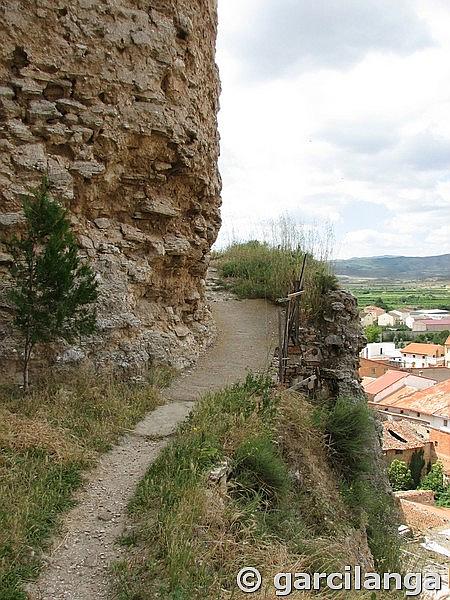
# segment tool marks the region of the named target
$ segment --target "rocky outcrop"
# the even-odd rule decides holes
[[[73,0],[20,0],[0,5],[0,121],[0,234],[3,240],[20,224],[20,197],[47,172],[53,193],[68,206],[82,253],[91,260],[101,282],[101,299],[98,335],[79,348],[71,348],[59,355],[61,361],[78,360],[88,354],[98,362],[131,367],[158,361],[184,367],[196,357],[208,336],[209,313],[205,300],[205,277],[210,249],[220,226],[220,180],[217,163],[219,149],[216,116],[218,109],[219,82],[215,62],[216,0]],[[7,303],[0,306],[0,363],[4,372],[13,368],[15,343]],[[0,270],[8,261],[7,251],[0,246]]]
[[[359,353],[365,345],[366,341],[362,332],[359,312],[356,300],[349,292],[340,289],[329,291],[323,294],[320,300],[320,306],[314,311],[310,310],[302,313],[300,333],[300,346],[290,359],[292,363],[292,371],[298,381],[313,376],[317,376],[317,385],[330,396],[335,398],[341,396],[359,397],[364,396],[358,373],[359,365]]]

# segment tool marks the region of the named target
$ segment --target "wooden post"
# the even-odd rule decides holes
[[[284,329],[283,316],[283,308],[280,306],[278,310],[278,322],[279,336],[278,349],[278,361],[279,365],[278,368],[278,372],[279,382],[282,383],[284,378],[283,373],[283,358],[284,342],[283,333]]]

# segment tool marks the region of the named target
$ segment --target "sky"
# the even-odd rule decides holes
[[[261,237],[267,223],[285,215],[296,222],[319,228],[332,226],[335,238],[334,257],[389,255],[423,256],[450,253],[450,2],[446,0],[219,0],[219,30],[217,57],[222,83],[221,110],[218,117],[221,137],[220,167],[223,181],[223,225],[218,242],[219,248],[232,241]]]

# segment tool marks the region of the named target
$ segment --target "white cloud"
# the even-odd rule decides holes
[[[422,254],[450,252],[450,238],[446,237],[445,223],[450,221],[450,39],[446,33],[450,28],[450,6],[440,0],[388,1],[330,0],[305,1],[281,0],[221,0],[218,57],[223,83],[222,110],[219,117],[222,138],[223,214],[224,225],[219,244],[228,242],[232,229],[234,237],[246,238],[264,222],[289,211],[300,222],[333,221],[338,237],[338,251],[342,256],[405,253]],[[281,78],[276,55],[271,66],[266,63],[269,48],[290,47],[286,60],[290,65]],[[241,76],[248,68],[260,69],[259,78]],[[371,24],[376,36],[362,35]],[[291,13],[293,28],[286,28],[286,17]],[[293,38],[279,46],[286,36]],[[377,218],[376,227],[368,219]],[[295,32],[303,34],[297,41]]]

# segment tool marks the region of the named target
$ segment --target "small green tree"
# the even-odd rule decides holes
[[[425,475],[421,482],[420,489],[427,490],[432,490],[437,498],[446,490],[444,483],[444,473],[443,464],[439,461],[438,461],[432,465],[431,469],[427,475]]]
[[[365,335],[369,343],[378,342],[380,341],[382,332],[382,328],[377,325],[370,325],[365,328]]]
[[[44,344],[58,340],[73,341],[78,336],[91,334],[95,330],[98,287],[94,272],[88,265],[81,263],[76,242],[65,209],[58,203],[49,197],[47,179],[44,178],[39,188],[33,190],[32,195],[23,199],[23,208],[25,219],[25,228],[22,236],[13,238],[8,247],[13,258],[10,268],[13,284],[10,297],[15,312],[14,323],[23,336],[23,378],[24,390],[28,389],[30,359],[36,344]]]
[[[398,491],[409,490],[413,488],[414,484],[410,469],[404,461],[399,460],[395,459],[389,466],[388,471],[388,477],[393,491]]]
[[[423,449],[421,449],[413,452],[409,466],[414,483],[414,487],[416,488],[419,486],[423,470],[425,466],[424,453]]]

